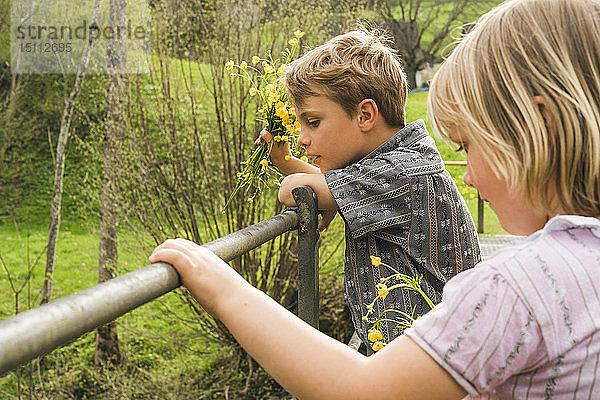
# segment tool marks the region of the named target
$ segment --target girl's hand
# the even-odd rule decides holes
[[[232,297],[230,293],[234,293],[242,286],[249,285],[238,273],[222,260],[209,250],[191,241],[180,239],[170,239],[155,248],[149,259],[151,263],[164,262],[173,265],[179,274],[183,284],[206,311],[215,318],[220,319],[219,312]]]
[[[287,156],[291,157],[290,147],[287,141],[283,141],[277,142],[273,141],[270,154],[271,161],[275,167],[279,168],[282,165],[287,161],[285,157]],[[260,133],[258,138],[256,139],[255,144],[257,146],[263,142],[270,143],[273,139],[272,135],[267,130],[263,129]]]

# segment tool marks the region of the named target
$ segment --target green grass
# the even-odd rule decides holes
[[[128,394],[125,398],[147,398],[137,391],[151,389],[157,393],[175,392],[183,387],[176,382],[197,376],[205,365],[214,359],[214,344],[199,337],[194,327],[171,314],[169,310],[174,310],[181,318],[193,320],[193,316],[188,308],[183,306],[175,293],[170,293],[133,311],[118,319],[118,333],[122,350],[127,360],[127,368],[136,370],[127,375],[112,377],[115,385]],[[23,289],[19,295],[18,307],[19,312],[39,305],[45,267],[46,226],[20,226],[13,224],[0,225],[0,251],[4,266],[0,275],[0,320],[16,314],[16,299],[8,276],[9,272],[14,286]],[[69,222],[62,224],[57,247],[57,256],[55,266],[53,299],[63,297],[95,285],[98,278],[98,234],[81,224]],[[41,387],[48,393],[55,393],[59,386],[70,390],[90,383],[94,378],[93,356],[94,348],[94,334],[90,333],[49,355],[53,365],[44,376],[43,385],[36,381],[36,387]],[[132,251],[124,244],[120,247],[119,268],[121,273],[147,265],[147,255]],[[0,398],[16,398],[17,388],[16,370],[0,379]],[[33,269],[30,282],[26,279],[29,269]],[[22,373],[27,375],[28,368],[21,368]],[[138,381],[132,382],[133,376]]]

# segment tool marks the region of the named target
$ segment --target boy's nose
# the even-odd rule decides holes
[[[301,129],[298,138],[298,145],[302,146],[303,147],[308,147],[310,144],[309,138],[307,136],[304,132],[305,131]]]

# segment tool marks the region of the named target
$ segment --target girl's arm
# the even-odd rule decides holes
[[[446,371],[442,368],[425,352],[407,337],[402,336],[371,357],[365,357],[354,350],[316,330],[288,311],[264,293],[253,287],[231,268],[210,251],[187,240],[177,239],[167,241],[155,249],[150,258],[151,263],[162,261],[172,264],[178,270],[183,283],[205,310],[225,324],[244,348],[287,390],[299,398],[304,399],[460,399],[467,394]]]

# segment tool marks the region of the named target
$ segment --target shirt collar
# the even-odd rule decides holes
[[[541,232],[549,233],[553,231],[561,231],[576,228],[588,228],[596,236],[600,238],[600,219],[593,217],[588,217],[576,215],[557,215],[547,221],[547,222],[542,230],[535,233],[534,235],[541,234]]]
[[[363,158],[364,159],[372,158],[380,154],[395,150],[399,148],[404,148],[416,150],[423,144],[421,139],[424,137],[430,138],[423,119],[419,119],[406,125],[385,142]],[[421,145],[414,146],[417,141]]]

